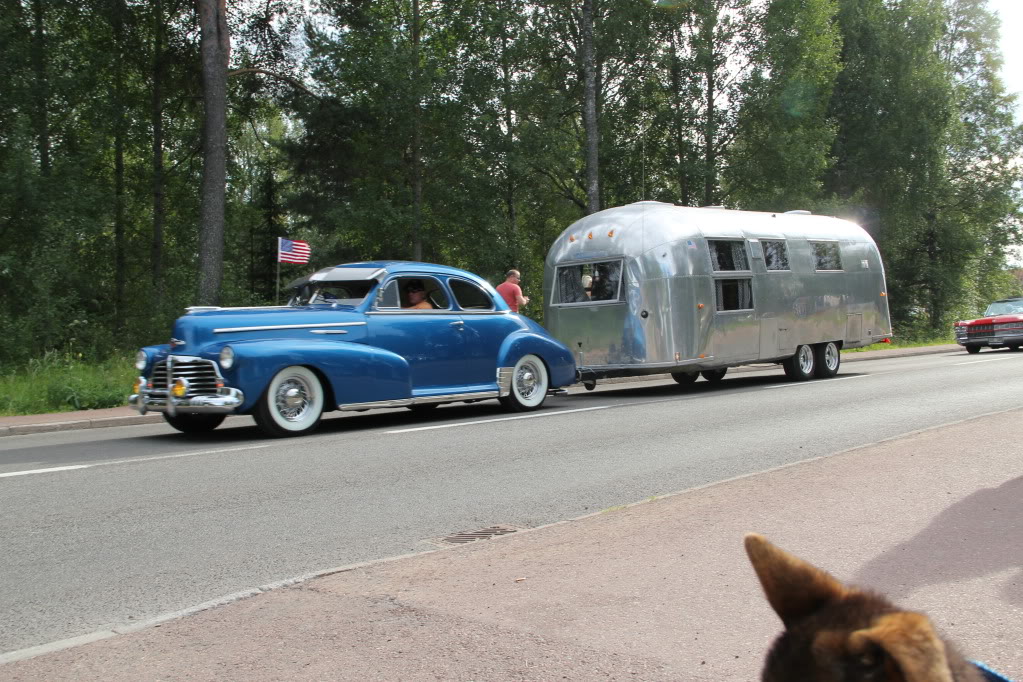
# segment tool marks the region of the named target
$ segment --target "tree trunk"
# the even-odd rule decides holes
[[[413,109],[412,151],[411,166],[413,197],[413,260],[419,261],[423,259],[422,224],[422,204],[423,186],[421,164],[421,145],[422,141],[421,124],[421,80],[422,76],[419,62],[420,58],[419,52],[421,35],[420,30],[420,17],[419,0],[413,0],[412,38],[413,56],[413,80],[412,89],[414,98]]]
[[[230,53],[230,40],[226,18],[226,0],[198,0],[199,21],[200,25],[204,113],[203,140],[203,166],[200,203],[199,272],[198,300],[200,305],[219,305],[223,271],[224,231],[227,138],[226,127],[226,76]]]
[[[581,20],[582,46],[582,64],[584,84],[583,120],[585,135],[587,213],[593,213],[600,210],[599,164],[599,132],[597,112],[597,77],[595,63],[594,30],[593,29],[596,0],[583,0]]]
[[[715,204],[716,176],[716,152],[715,147],[716,125],[715,116],[716,74],[714,52],[714,44],[717,13],[713,0],[708,0],[701,28],[701,40],[703,53],[705,84],[705,122],[703,134],[704,154],[704,188],[703,205],[711,205]]]
[[[49,176],[51,171],[50,148],[50,133],[48,125],[48,101],[49,97],[48,88],[49,84],[47,75],[44,31],[43,0],[33,0],[32,4],[34,27],[31,58],[35,81],[34,93],[35,105],[34,119],[36,127],[37,147],[41,174],[44,178]]]
[[[508,238],[511,249],[511,262],[518,262],[518,236],[515,197],[516,180],[513,159],[514,142],[513,115],[511,102],[512,82],[511,66],[508,54],[508,36],[507,29],[510,13],[507,0],[503,0],[501,18],[502,23],[501,44],[501,61],[505,130],[505,163],[506,167],[505,188],[506,211],[508,222]]]
[[[165,200],[163,134],[162,116],[163,108],[163,49],[165,29],[162,6],[162,0],[153,0],[154,24],[153,64],[152,77],[153,81],[151,113],[152,131],[152,160],[153,170],[152,181],[153,223],[151,253],[151,272],[155,297],[155,310],[158,314],[162,309],[165,288],[163,280],[163,236],[165,217]]]
[[[114,233],[115,277],[114,313],[114,329],[119,334],[123,333],[125,326],[125,290],[126,282],[125,223],[125,195],[124,154],[126,127],[125,121],[124,82],[124,23],[126,8],[123,0],[115,0],[112,9],[112,24],[114,41],[115,71],[115,79],[113,97],[114,131]]]

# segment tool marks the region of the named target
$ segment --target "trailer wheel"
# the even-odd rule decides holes
[[[838,373],[841,362],[840,352],[838,346],[833,341],[816,345],[814,349],[815,353],[815,376],[818,378],[829,378],[834,376]]]
[[[722,369],[706,370],[701,371],[700,374],[707,382],[715,383],[720,382],[724,377],[727,371],[727,368],[720,368]]]
[[[970,354],[975,354],[980,352],[981,348],[979,345],[965,345],[966,351]]]
[[[813,347],[809,345],[799,345],[794,355],[783,362],[783,367],[788,378],[795,381],[804,381],[809,379],[814,375],[815,361],[815,356]]]
[[[678,372],[670,374],[674,381],[679,384],[684,386],[693,384],[699,377],[699,372]]]
[[[499,399],[503,406],[512,411],[528,411],[538,409],[545,400],[549,383],[548,373],[544,363],[537,355],[527,354],[520,358],[513,369],[510,395]]]

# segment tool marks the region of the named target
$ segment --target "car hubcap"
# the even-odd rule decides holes
[[[526,364],[521,367],[518,372],[515,380],[517,393],[524,399],[531,399],[537,390],[537,382],[535,368],[530,364]]]
[[[298,421],[302,419],[312,401],[312,397],[310,387],[297,377],[293,377],[284,381],[279,385],[275,395],[275,403],[278,413],[285,419],[289,421]]]

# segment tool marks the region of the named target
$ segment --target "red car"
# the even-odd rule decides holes
[[[1008,298],[995,301],[990,304],[981,318],[956,322],[954,328],[957,343],[964,346],[969,353],[978,353],[982,347],[1000,348],[1007,347],[1014,352],[1023,346],[1023,298]]]

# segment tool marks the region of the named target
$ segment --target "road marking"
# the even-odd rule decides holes
[[[457,427],[471,426],[497,422],[555,416],[571,413],[607,409],[616,406],[610,405],[599,406],[533,414],[489,419],[473,421],[402,429],[386,431],[387,434],[399,434],[419,431],[423,431]]]
[[[796,382],[785,384],[767,386],[762,390],[785,388],[800,387],[820,385],[819,382],[811,381],[805,381],[801,382]],[[865,374],[861,375],[846,376],[838,377],[834,377],[827,379],[828,383],[844,380],[867,378],[871,376],[877,376],[877,374],[870,375]]]
[[[0,473],[0,478],[84,469],[123,464],[132,464],[159,460],[180,458],[267,448],[276,444],[265,444],[208,450],[185,453],[116,460],[78,465]]]
[[[19,471],[14,472],[0,473],[0,478],[43,473],[47,473],[61,471],[65,471],[86,468],[93,465],[71,465],[73,466],[68,466]]]
[[[1005,360],[1011,360],[1015,359],[1015,355],[1010,357],[1002,357],[985,359],[977,360],[962,362],[954,363],[957,365],[965,365]]]

